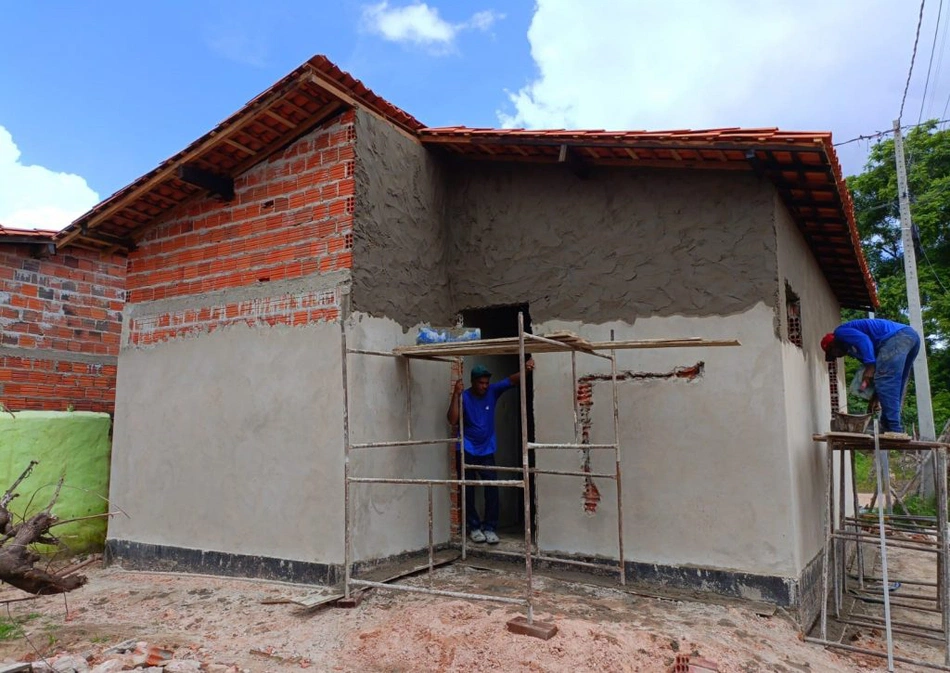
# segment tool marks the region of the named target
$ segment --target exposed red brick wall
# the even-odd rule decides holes
[[[0,402],[8,409],[64,410],[70,407],[80,410],[113,412],[116,371],[115,359],[118,354],[125,293],[126,258],[118,255],[108,255],[73,247],[44,258],[34,257],[35,246],[2,244],[0,249]]]
[[[235,179],[235,200],[226,203],[209,198],[195,204],[183,215],[160,226],[148,234],[130,256],[127,288],[130,303],[168,299],[352,268],[355,136],[354,113],[346,112]],[[135,321],[130,330],[130,343],[144,345],[236,322],[287,324],[337,319],[339,307],[324,294],[296,298],[281,305],[262,300],[203,307],[193,311],[166,314]]]

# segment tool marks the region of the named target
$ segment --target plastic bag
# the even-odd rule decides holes
[[[447,335],[445,330],[440,330],[429,327],[421,327],[416,340],[417,344],[430,344],[445,343],[447,340]]]

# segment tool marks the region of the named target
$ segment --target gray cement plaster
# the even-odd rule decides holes
[[[351,443],[403,440],[408,438],[406,394],[412,394],[412,433],[414,439],[447,439],[449,432],[445,416],[449,401],[451,363],[416,361],[410,363],[412,386],[408,387],[404,360],[394,358],[351,354],[348,361],[350,437]],[[354,560],[358,561],[397,554],[426,547],[428,519],[427,487],[422,485],[355,484],[351,488],[351,506]],[[448,479],[450,448],[445,442],[426,446],[359,449],[350,454],[352,476]],[[408,336],[396,321],[354,313],[346,322],[348,347],[389,352],[396,346],[411,343],[412,329]],[[450,508],[447,486],[437,486],[433,488],[434,542],[438,544],[448,541]]]
[[[341,563],[343,556],[343,490],[341,332],[340,323],[321,323],[303,327],[253,329],[240,325],[146,349],[125,349],[120,356],[112,461],[111,501],[130,515],[111,519],[108,538],[148,544],[321,563]]]
[[[798,568],[803,568],[823,547],[823,508],[827,479],[823,448],[812,441],[812,434],[827,431],[830,426],[831,410],[828,369],[820,345],[821,337],[840,323],[840,306],[799,230],[780,201],[776,197],[776,213],[781,306],[779,313],[782,324],[782,358],[785,400],[785,418],[789,466],[792,479],[791,505],[794,527],[794,554]],[[785,307],[785,281],[800,298],[802,309],[803,349],[787,341],[787,317]],[[846,465],[846,483],[850,483],[850,466]],[[839,389],[844,393],[843,379],[839,379]]]
[[[599,325],[554,320],[536,325],[539,333],[563,329],[602,341],[613,327],[618,339],[673,337],[739,338],[741,348],[635,350],[618,352],[618,369],[639,372],[663,372],[705,361],[704,374],[695,380],[642,379],[619,383],[619,394],[623,476],[625,552],[631,562],[673,566],[691,566],[797,579],[802,566],[796,562],[793,520],[788,504],[793,501],[786,432],[781,343],[773,337],[772,308],[761,302],[740,315],[702,318],[678,316],[642,318],[633,326],[618,322]],[[616,558],[616,491],[612,481],[594,480],[603,498],[595,514],[584,513],[583,479],[538,475],[538,542],[544,550]],[[534,374],[537,439],[541,442],[569,440],[574,435],[569,355],[540,354]],[[614,438],[610,382],[599,382],[594,385],[591,443],[611,442]],[[538,452],[538,467],[580,469],[581,452]],[[578,375],[610,372],[607,364],[579,355]],[[612,472],[614,458],[608,451],[594,451],[593,472]]]
[[[577,320],[593,324],[619,319],[631,324],[641,316],[695,315],[707,316],[739,314],[762,302],[774,307],[776,299],[776,259],[773,223],[773,186],[749,173],[592,169],[589,180],[580,180],[563,167],[491,164],[455,164],[450,171],[447,214],[449,279],[454,305],[461,308],[529,302],[534,321]]]
[[[455,310],[448,292],[443,223],[444,199],[443,175],[439,163],[426,149],[371,115],[358,111],[356,118],[356,205],[354,229],[353,309],[378,317],[390,317],[407,327],[423,321],[446,325],[454,323]]]

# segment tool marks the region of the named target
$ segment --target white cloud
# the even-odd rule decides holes
[[[99,196],[80,175],[53,171],[42,166],[22,164],[20,160],[21,154],[10,133],[0,125],[0,224],[9,227],[60,230],[99,202]]]
[[[904,0],[865,0],[858,11],[854,3],[819,0],[786,0],[782,2],[754,2],[750,0],[720,0],[716,2],[629,0],[539,0],[527,35],[538,75],[509,97],[509,104],[497,114],[505,127],[557,128],[656,129],[777,126],[791,130],[832,130],[837,141],[890,126],[899,109],[918,13]],[[935,16],[928,15],[923,28],[914,79],[903,120],[916,122]],[[935,112],[939,116],[949,89],[945,82]],[[845,163],[851,171],[860,169],[861,157]],[[844,155],[852,151],[851,146],[839,150]]]
[[[445,51],[451,49],[458,34],[466,30],[487,31],[497,21],[503,19],[504,15],[489,10],[477,12],[466,21],[459,23],[450,23],[441,17],[437,8],[419,2],[401,7],[390,7],[387,0],[363,8],[363,21],[367,30],[393,42],[405,43]]]

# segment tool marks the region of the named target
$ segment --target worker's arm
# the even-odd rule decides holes
[[[845,326],[839,326],[834,333],[835,339],[849,347],[849,352],[853,347],[857,352],[857,358],[865,365],[871,365],[872,377],[873,375],[873,366],[876,361],[873,345],[869,337],[859,330]]]
[[[456,427],[459,423],[460,411],[460,399],[464,388],[464,384],[460,378],[455,384],[449,408],[447,412],[447,420],[450,426]]]
[[[520,383],[520,372],[516,372],[507,378],[511,386],[518,386]],[[533,371],[535,365],[533,359],[528,359],[525,363],[525,369],[529,372]]]

